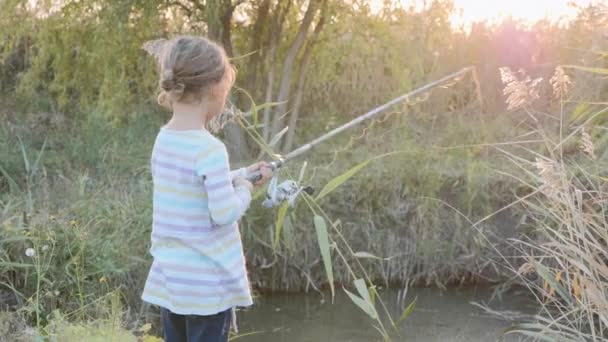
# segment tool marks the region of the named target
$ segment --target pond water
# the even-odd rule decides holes
[[[534,309],[533,303],[522,294],[517,292],[502,295],[502,300],[492,299],[492,289],[467,288],[442,290],[431,288],[409,289],[403,305],[398,302],[399,290],[383,290],[380,294],[395,320],[399,317],[404,307],[415,298],[417,298],[415,309],[405,321],[399,324],[400,336],[394,334],[393,341],[520,341],[519,337],[513,335],[503,336],[503,331],[513,323],[489,314],[470,302],[486,303],[491,310],[531,313]],[[337,295],[332,305],[329,296],[316,293],[302,294],[275,294],[256,298],[254,307],[238,312],[238,324],[241,336],[235,341],[250,342],[276,342],[280,341],[299,342],[337,341],[354,342],[381,341],[380,335],[373,327],[374,322],[352,303],[342,291],[337,289]]]

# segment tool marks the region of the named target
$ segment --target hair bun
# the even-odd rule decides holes
[[[164,70],[162,74],[160,85],[163,90],[170,93],[172,98],[179,100],[183,94],[185,89],[185,85],[182,80],[176,78],[172,70]]]

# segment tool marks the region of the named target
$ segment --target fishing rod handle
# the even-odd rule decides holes
[[[262,179],[262,175],[260,171],[256,171],[252,173],[248,173],[245,178],[253,184],[257,183],[258,181]],[[274,171],[275,171],[283,165],[280,161],[273,161],[269,163],[274,173]]]

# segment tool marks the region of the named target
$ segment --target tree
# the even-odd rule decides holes
[[[294,64],[298,55],[306,41],[310,27],[318,10],[320,1],[318,0],[310,0],[303,18],[301,22],[297,33],[290,47],[283,63],[281,81],[279,85],[278,94],[276,99],[277,105],[272,122],[271,135],[277,134],[283,127],[283,116],[287,111],[288,107],[288,103],[291,87]]]

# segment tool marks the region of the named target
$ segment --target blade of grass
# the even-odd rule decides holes
[[[371,304],[367,302],[363,299],[345,289],[343,289],[348,296],[355,305],[356,305],[369,316],[373,319],[378,319],[377,314],[375,310],[371,305]]]
[[[324,197],[336,189],[366,166],[368,165],[371,159],[359,164],[340,175],[330,180],[320,192],[315,199],[317,201]]]
[[[332,297],[332,301],[335,294],[331,255],[330,252],[330,246],[327,225],[324,219],[318,215],[314,215],[314,223],[323,262],[326,272],[331,291]]]
[[[277,219],[275,227],[275,234],[273,246],[273,250],[276,251],[280,238],[285,218],[289,204],[285,201],[280,207],[278,211]]]
[[[415,298],[405,309],[399,319],[398,318],[398,323],[404,320],[410,315],[414,308],[417,300],[417,298]]]

